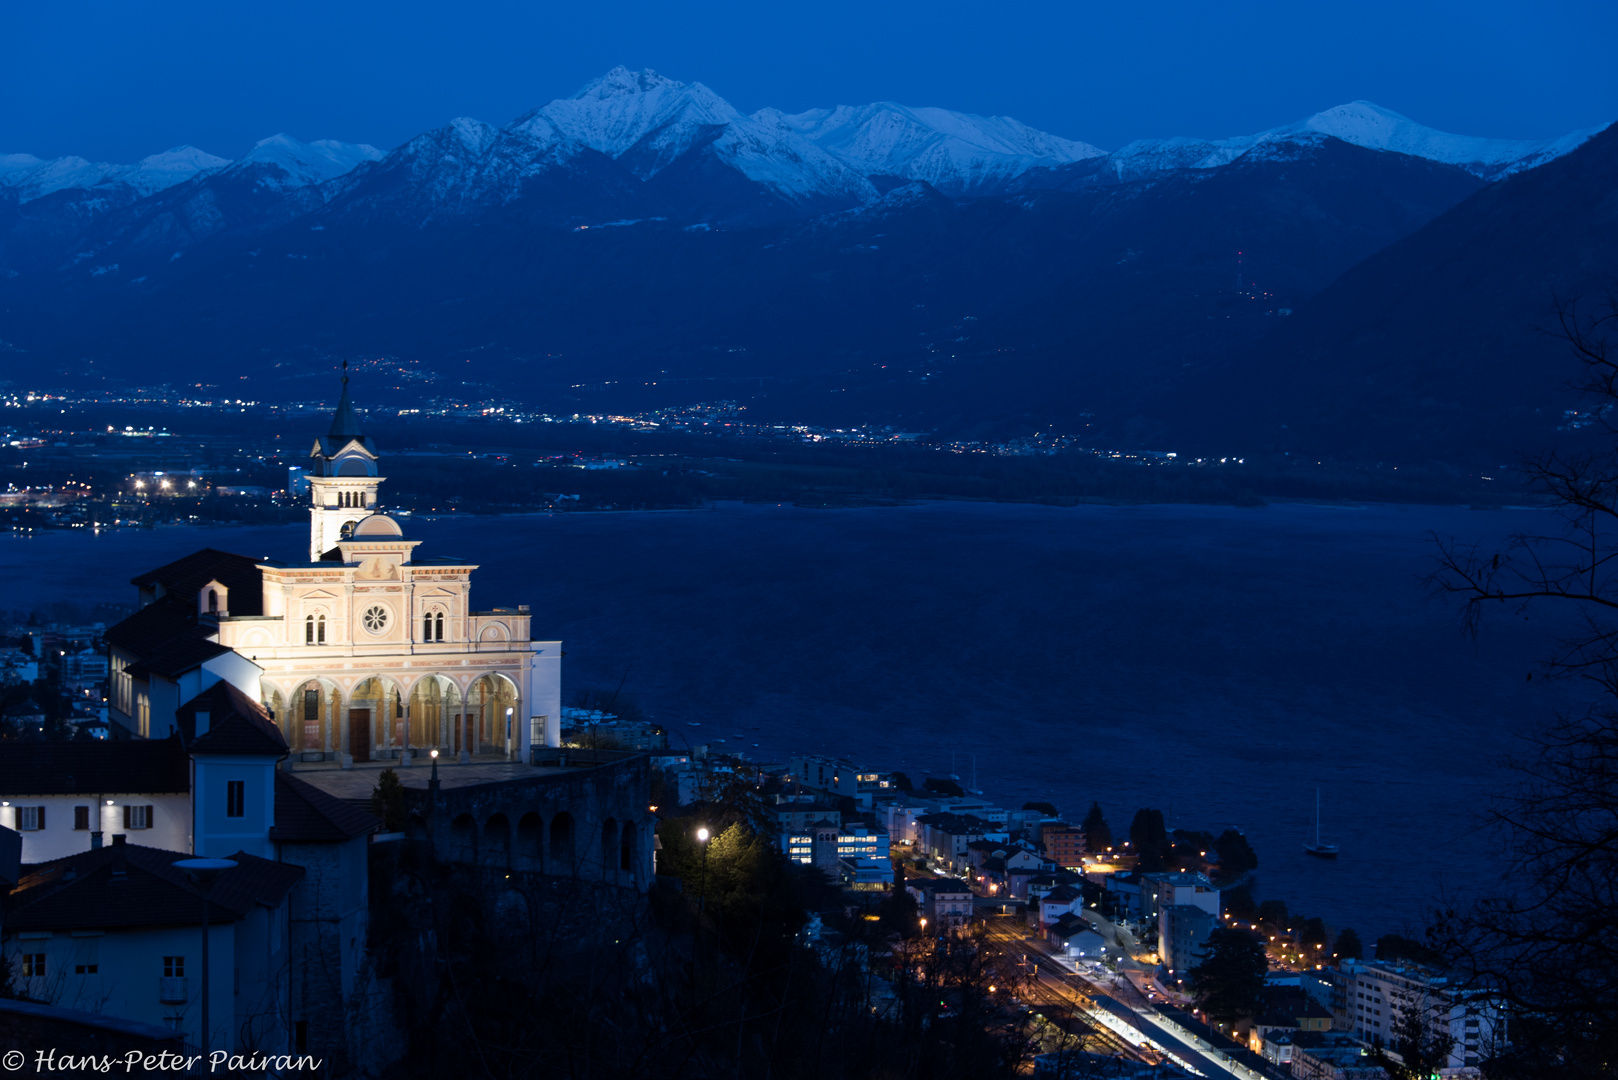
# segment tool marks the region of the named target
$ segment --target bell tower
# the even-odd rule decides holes
[[[378,488],[384,478],[379,475],[379,458],[373,443],[363,432],[350,399],[346,359],[343,364],[341,396],[327,435],[316,439],[312,450],[309,480],[311,505],[310,561],[317,562],[350,534],[356,522],[379,510]]]

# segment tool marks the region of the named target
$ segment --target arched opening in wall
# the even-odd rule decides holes
[[[354,522],[350,521],[345,523],[341,526],[340,533],[340,539],[345,540],[350,539],[354,526]]]
[[[477,829],[475,821],[470,814],[461,814],[454,819],[451,825],[450,848],[448,853],[450,861],[473,863],[477,862]]]
[[[396,757],[398,750],[406,745],[405,712],[402,698],[398,688],[389,678],[373,675],[360,683],[354,688],[349,715],[351,743],[355,741],[355,729],[363,729],[369,742],[369,756],[374,759]]]
[[[618,859],[617,847],[619,838],[617,825],[615,819],[609,818],[603,822],[600,843],[600,863],[605,875],[610,878],[617,865]]]
[[[553,818],[550,826],[549,847],[550,864],[553,872],[566,872],[574,867],[574,826],[572,816],[566,812],[560,812]]]
[[[218,606],[218,597],[217,590],[209,588],[207,596],[207,606],[209,614],[217,614],[219,609]]]
[[[357,455],[353,455],[342,459],[338,465],[337,476],[350,476],[361,477],[374,475],[373,468],[367,460]]]
[[[326,641],[326,616],[322,613],[316,613],[305,616],[305,624],[304,641],[306,645],[324,645]]]
[[[491,673],[478,677],[467,690],[467,711],[472,716],[479,751],[504,756],[520,744],[520,700],[515,685],[509,678],[497,673]]]
[[[309,680],[300,685],[293,693],[285,708],[276,710],[277,721],[292,751],[301,755],[319,753],[323,754],[334,748],[338,735],[334,721],[339,714],[341,695],[322,680]]]
[[[636,854],[636,827],[633,822],[625,822],[622,827],[619,848],[619,869],[633,873],[637,869],[635,860]]]
[[[511,828],[509,820],[506,815],[498,813],[487,819],[484,828],[482,855],[492,866],[510,867],[511,858]]]
[[[449,748],[449,708],[460,699],[452,681],[442,676],[428,675],[419,679],[410,690],[408,714],[411,745],[418,748]]]
[[[530,812],[521,817],[517,825],[514,850],[513,866],[536,872],[543,870],[543,823],[539,814]]]

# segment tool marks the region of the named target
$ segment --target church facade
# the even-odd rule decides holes
[[[264,704],[282,731],[295,761],[413,759],[435,750],[452,759],[529,760],[533,748],[560,745],[560,643],[533,640],[528,606],[472,610],[471,581],[476,563],[422,553],[422,545],[380,509],[380,457],[351,404],[345,374],[342,396],[328,433],[314,441],[310,454],[310,541],[307,561],[257,561],[220,552],[202,552],[135,579],[143,609],[109,632],[112,716],[144,737],[163,737],[162,723],[187,696],[188,680],[206,683],[216,671]]]

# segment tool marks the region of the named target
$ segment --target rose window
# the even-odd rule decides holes
[[[387,610],[380,606],[372,606],[365,611],[362,616],[362,621],[366,630],[372,633],[380,633],[386,628],[389,616]]]

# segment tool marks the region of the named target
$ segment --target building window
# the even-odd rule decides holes
[[[213,614],[218,614],[218,598],[217,591],[213,589],[209,589],[208,594],[208,613]]]
[[[373,605],[365,610],[362,616],[362,623],[367,631],[374,634],[379,634],[386,629],[389,617],[387,609],[379,605]]]
[[[45,829],[46,815],[46,808],[42,806],[17,807],[17,827],[19,831],[38,831]]]
[[[317,723],[319,719],[319,690],[311,688],[304,691],[304,723]]]
[[[80,975],[93,975],[98,973],[98,964],[82,964],[75,966],[75,974]]]
[[[435,614],[435,624],[436,630],[434,639],[440,642],[444,640],[444,617],[442,612]]]
[[[88,831],[90,828],[90,808],[87,806],[76,806],[74,809],[74,825],[73,827],[75,831]]]
[[[326,644],[326,619],[322,613],[306,616],[305,641],[307,645]]]
[[[163,966],[163,978],[179,978],[185,976],[185,956],[164,956],[162,960]]]
[[[25,953],[21,954],[22,976],[30,978],[43,978],[46,974],[46,953]]]
[[[240,780],[227,781],[227,806],[226,811],[227,817],[238,818],[245,816],[245,782]]]
[[[124,827],[129,830],[148,829],[152,827],[152,806],[148,805],[133,806],[127,805],[123,807]]]
[[[433,620],[431,614],[427,614],[423,620],[423,641],[433,641],[433,636],[432,632],[433,626]]]

